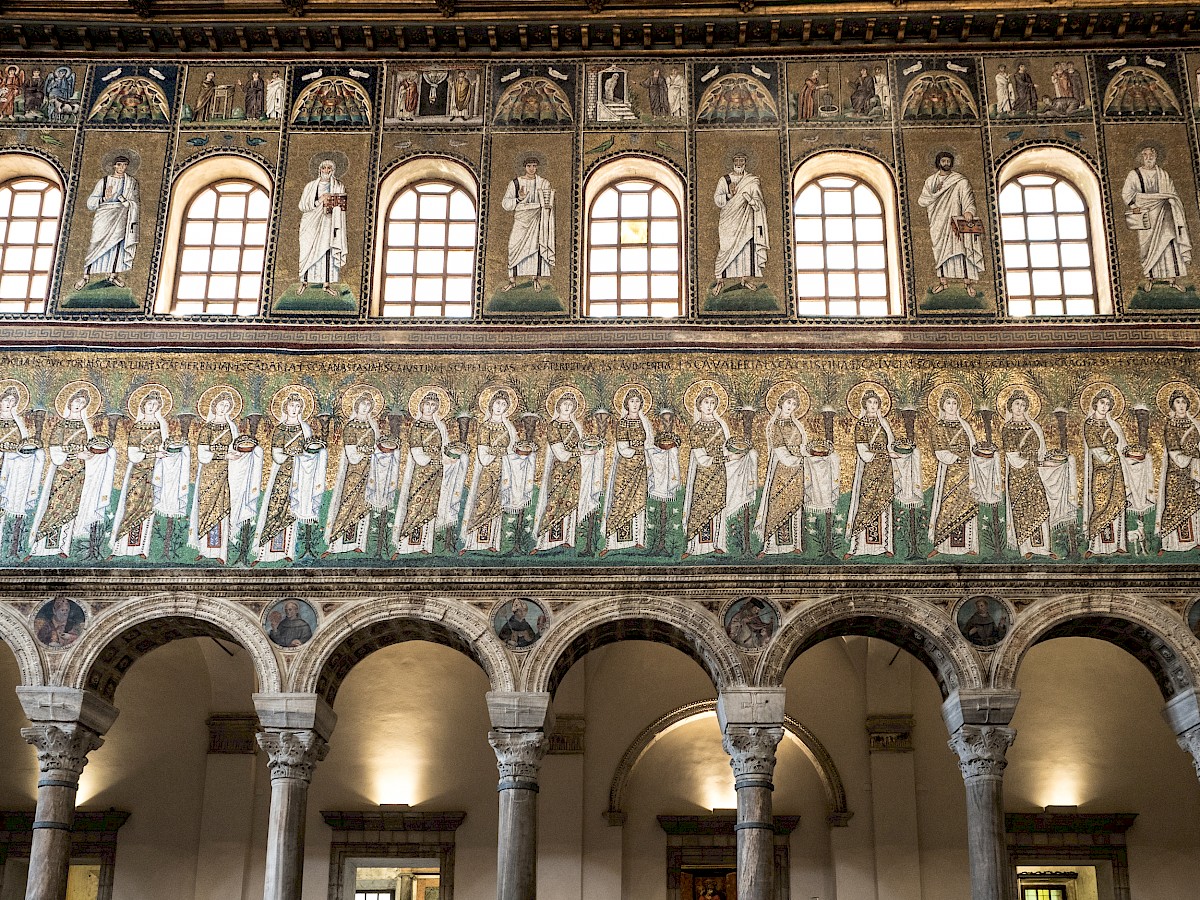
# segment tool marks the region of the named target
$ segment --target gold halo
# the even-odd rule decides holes
[[[773,415],[783,394],[790,390],[794,390],[798,393],[799,401],[794,415],[797,419],[801,419],[807,414],[811,407],[811,399],[806,389],[799,383],[793,380],[782,380],[775,383],[768,391],[766,395],[766,406],[769,414]]]
[[[1018,390],[1023,391],[1029,398],[1029,407],[1027,411],[1027,419],[1036,420],[1041,412],[1041,398],[1033,388],[1024,382],[1017,381],[1000,390],[997,396],[997,411],[1003,418],[1009,416],[1008,401],[1012,394]]]
[[[1093,412],[1092,406],[1096,394],[1105,389],[1113,394],[1113,407],[1110,413],[1112,418],[1119,419],[1124,411],[1126,403],[1123,393],[1116,386],[1109,382],[1098,381],[1088,384],[1082,391],[1079,398],[1079,405],[1085,417],[1090,417]]]
[[[942,413],[942,403],[946,394],[953,392],[959,401],[960,407],[960,415],[969,409],[963,402],[964,396],[968,394],[964,386],[952,381],[943,381],[935,386],[931,391],[928,400],[928,409],[935,419],[940,418]]]
[[[856,418],[863,416],[862,401],[863,395],[869,390],[873,390],[880,396],[880,416],[886,417],[891,410],[892,400],[889,390],[882,384],[875,381],[866,380],[854,385],[847,393],[846,402],[849,412]]]
[[[162,407],[159,414],[165,418],[171,411],[174,403],[173,396],[168,388],[164,384],[151,382],[134,389],[130,394],[127,403],[127,410],[131,418],[136,420],[145,398],[152,392],[157,391],[162,399]]]
[[[414,420],[420,417],[420,404],[423,397],[429,393],[434,393],[438,398],[439,407],[435,416],[443,421],[449,413],[452,406],[452,401],[449,394],[444,388],[434,385],[426,385],[416,389],[410,396],[407,409]]]
[[[718,401],[716,412],[717,417],[723,417],[727,411],[729,406],[728,395],[724,387],[717,381],[710,379],[700,379],[689,385],[684,394],[684,406],[688,415],[692,416],[696,413],[695,406],[696,399],[705,388],[709,388],[716,394]]]
[[[586,416],[587,405],[579,389],[571,384],[557,386],[549,391],[546,401],[546,408],[549,418],[553,420],[557,415],[557,408],[561,399],[566,393],[574,394],[577,404],[574,417],[581,420]]]
[[[284,415],[283,406],[286,399],[290,394],[295,393],[300,395],[304,402],[304,407],[301,414],[301,418],[306,421],[311,417],[316,407],[316,399],[312,391],[304,385],[294,383],[286,386],[277,391],[273,396],[270,403],[270,414],[275,422],[281,421]]]
[[[27,386],[21,381],[14,379],[5,379],[0,381],[0,395],[11,388],[18,394],[18,401],[13,413],[18,414],[23,412],[29,407],[30,399],[30,395]]]
[[[381,391],[373,385],[365,383],[356,383],[350,387],[343,393],[341,403],[341,412],[346,419],[352,418],[358,398],[365,392],[371,396],[371,416],[377,421],[387,405]]]
[[[490,406],[494,395],[503,389],[513,399],[505,418],[513,418],[522,405],[521,398],[514,389],[506,385],[496,384],[491,384],[484,387],[481,391],[478,398],[478,409],[486,420],[490,412]]]
[[[1188,397],[1190,401],[1189,411],[1190,415],[1196,415],[1200,402],[1200,396],[1195,388],[1183,380],[1174,380],[1161,385],[1156,394],[1156,405],[1164,417],[1169,417],[1171,413],[1170,404],[1170,397],[1177,390],[1183,391]]]
[[[625,402],[629,393],[635,390],[643,397],[643,413],[653,410],[653,397],[646,385],[636,382],[628,382],[617,389],[613,396],[613,414],[619,417],[623,417],[625,413]]]
[[[218,395],[224,392],[231,394],[233,404],[229,413],[230,418],[236,419],[240,414],[243,408],[243,400],[239,390],[227,384],[219,384],[211,387],[202,393],[196,405],[196,411],[203,419],[207,420],[211,412],[212,404]]]
[[[71,397],[80,390],[87,392],[90,398],[88,407],[84,411],[85,416],[90,419],[98,413],[103,403],[103,398],[98,388],[92,382],[85,380],[78,380],[70,383],[62,388],[56,398],[55,409],[61,417],[66,418],[67,405]]]

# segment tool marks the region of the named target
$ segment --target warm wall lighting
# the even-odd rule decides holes
[[[415,771],[398,771],[392,770],[377,773],[375,779],[375,800],[380,806],[403,805],[410,805],[419,801],[417,779]]]

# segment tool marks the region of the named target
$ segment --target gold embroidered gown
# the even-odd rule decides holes
[[[771,430],[770,450],[771,458],[757,522],[758,533],[765,553],[797,552],[803,550],[803,519],[805,495],[805,469],[800,447],[806,442],[806,436],[800,426],[790,418],[780,418]],[[790,465],[781,458],[782,453],[797,459]]]
[[[503,471],[503,458],[509,451],[512,441],[512,436],[506,423],[485,421],[480,425],[476,446],[475,472],[472,486],[473,504],[468,508],[464,538],[471,539],[478,549],[499,549],[499,531],[502,520],[501,494]],[[486,449],[492,456],[491,461],[485,464],[480,457],[480,449]]]
[[[632,452],[632,456],[626,457],[618,451],[615,456],[609,491],[608,507],[605,524],[605,536],[609,543],[628,545],[635,542],[639,529],[634,524],[639,515],[642,519],[641,533],[644,541],[644,518],[647,505],[649,482],[645,450],[648,437],[645,428],[639,416],[619,419],[615,426],[615,439],[618,445],[624,443]]]
[[[542,488],[545,496],[538,504],[541,514],[537,523],[538,549],[548,549],[553,546],[574,546],[578,521],[582,468],[580,457],[580,434],[574,422],[553,419],[547,425],[547,453]],[[559,459],[552,448],[559,443],[570,456],[565,460]]]
[[[895,496],[895,480],[889,451],[892,439],[890,431],[881,417],[863,415],[855,422],[854,441],[858,452],[848,534],[852,540],[850,554],[868,554],[893,553],[893,534],[892,503]],[[863,450],[873,455],[869,462],[863,458]]]
[[[401,540],[413,545],[424,545],[424,530],[431,525],[437,514],[441,497],[443,469],[442,453],[443,449],[443,438],[436,422],[417,419],[411,425],[409,435],[410,455],[414,447],[424,452],[429,461],[422,465],[410,459],[408,464],[412,470],[407,479],[408,485],[403,518],[399,525],[398,534]]]
[[[941,553],[959,554],[977,550],[978,504],[971,491],[971,438],[959,419],[948,420],[940,419],[931,428],[932,446],[939,465],[931,518],[930,538],[933,545]],[[944,462],[944,458],[952,455],[958,458],[953,462]]]
[[[1158,530],[1163,542],[1163,550],[1176,551],[1193,549],[1200,545],[1200,489],[1192,476],[1196,469],[1196,459],[1200,454],[1200,431],[1191,418],[1178,418],[1172,415],[1168,417],[1164,427],[1164,454],[1159,493]]]
[[[231,512],[231,503],[228,455],[233,441],[233,435],[228,425],[206,422],[200,428],[197,441],[198,447],[208,447],[211,453],[211,461],[203,464],[198,473],[194,503],[196,507],[196,535],[207,540],[224,520],[228,520]]]
[[[688,492],[685,512],[686,538],[689,544],[689,553],[704,552],[713,549],[702,545],[720,545],[725,527],[724,511],[726,506],[727,476],[724,449],[726,434],[720,421],[702,419],[692,425],[690,436],[692,450],[688,478]],[[712,460],[706,467],[696,461],[700,453],[706,454]]]
[[[372,457],[376,447],[376,434],[370,423],[357,419],[350,419],[342,430],[343,451],[329,515],[331,522],[326,540],[332,553],[355,550],[365,551],[365,528],[371,509],[367,501],[367,489],[372,467]],[[356,448],[359,458],[358,462],[352,462],[346,452],[350,448]]]
[[[1038,467],[1042,450],[1042,442],[1036,429],[1028,422],[1006,421],[1001,430],[1001,449],[1006,455],[1006,508],[1009,545],[1023,554],[1036,553],[1047,556],[1050,552],[1049,507],[1045,486],[1038,472]],[[1011,453],[1026,463],[1019,467],[1013,466]]]
[[[112,543],[115,552],[120,553],[122,549],[138,549],[144,554],[148,548],[151,535],[142,531],[153,528],[154,506],[154,479],[158,453],[164,444],[159,424],[155,422],[135,422],[130,428],[128,439],[129,450],[139,449],[145,456],[138,462],[130,461],[123,489],[123,514],[114,531]]]
[[[1087,513],[1084,523],[1090,553],[1125,552],[1127,540],[1125,514],[1128,493],[1121,455],[1123,440],[1106,420],[1089,416],[1084,420],[1083,431],[1086,471]],[[1105,462],[1100,456],[1108,457]]]

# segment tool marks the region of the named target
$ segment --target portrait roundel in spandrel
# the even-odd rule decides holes
[[[1001,643],[1011,627],[1012,615],[1007,605],[997,597],[985,595],[976,595],[965,599],[959,606],[955,614],[956,623],[963,636],[976,648],[989,650]]]
[[[730,639],[741,649],[752,652],[760,650],[768,644],[779,628],[780,616],[776,608],[763,598],[749,596],[736,599],[726,607],[723,617],[723,626]]]
[[[539,602],[529,598],[516,598],[501,604],[495,608],[492,615],[493,627],[498,637],[510,650],[524,650],[533,646],[543,635],[549,624],[549,616],[545,607]]]
[[[1200,598],[1196,598],[1191,605],[1187,617],[1188,626],[1192,633],[1198,638],[1200,638]]]
[[[289,597],[269,605],[263,615],[262,626],[268,637],[275,645],[287,649],[296,649],[307,643],[312,637],[317,628],[318,622],[317,613],[311,604],[301,598]]]
[[[76,601],[61,595],[48,600],[37,608],[33,621],[35,635],[42,645],[52,650],[65,650],[74,645],[82,635],[87,623],[88,612]]]

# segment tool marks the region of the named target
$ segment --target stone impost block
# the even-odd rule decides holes
[[[492,691],[487,693],[486,700],[492,727],[498,731],[538,731],[551,732],[554,726],[554,719],[551,693],[545,692]]]
[[[745,725],[780,725],[784,720],[785,689],[781,688],[757,688],[740,687],[723,690],[719,695],[717,705],[718,718],[723,734],[730,726]]]
[[[1163,717],[1172,728],[1176,735],[1182,735],[1200,725],[1200,692],[1194,689],[1177,694],[1167,702],[1163,710]]]
[[[964,724],[979,725],[1008,725],[1013,717],[1020,695],[1019,691],[960,690],[951,693],[942,706],[942,714],[949,733],[954,735]]]
[[[260,724],[264,728],[292,731],[311,730],[327,741],[336,726],[337,715],[325,700],[316,694],[298,693],[256,693],[252,697]]]
[[[98,735],[104,735],[120,713],[118,709],[93,692],[58,686],[27,687],[19,686],[16,691],[25,714],[34,724],[49,723],[78,723]]]

